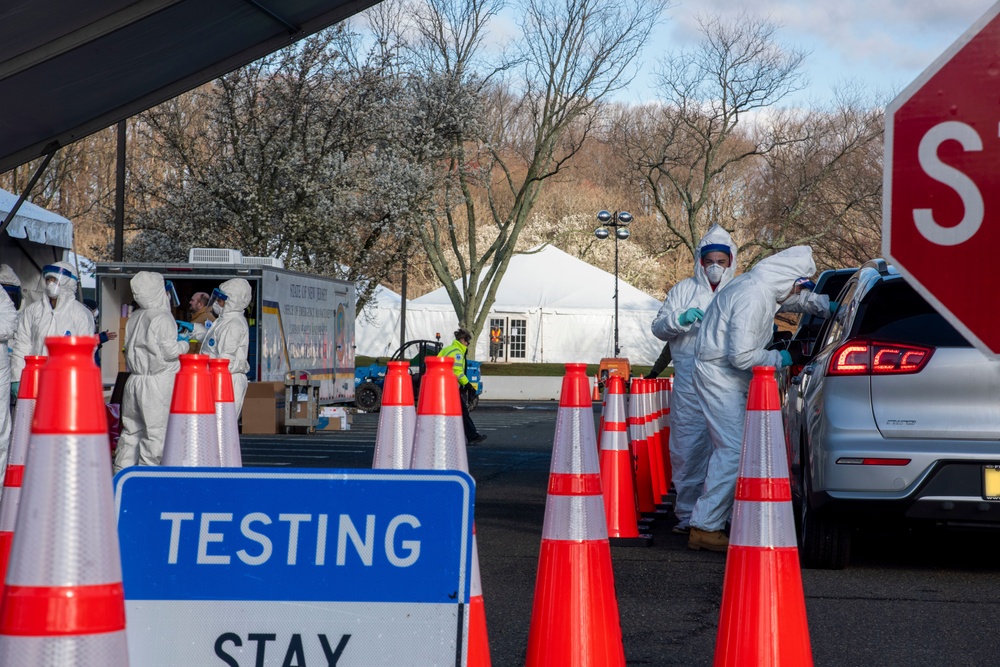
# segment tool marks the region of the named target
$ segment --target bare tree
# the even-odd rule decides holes
[[[774,126],[774,133],[797,138],[792,142],[784,143],[777,139],[775,149],[763,156],[748,179],[744,196],[746,214],[741,221],[742,247],[749,265],[768,255],[794,245],[806,244],[814,246],[818,266],[847,266],[865,261],[879,253],[882,186],[883,106],[854,88],[839,93],[831,108],[812,110],[785,124]]]
[[[433,157],[442,176],[435,215],[424,217],[418,227],[421,242],[437,277],[449,293],[459,322],[476,336],[483,329],[499,285],[545,183],[560,173],[579,151],[594,128],[595,117],[602,100],[631,81],[636,56],[665,5],[665,0],[525,0],[518,6],[522,17],[520,40],[510,48],[516,56],[488,67],[481,48],[484,28],[500,8],[499,0],[430,0],[426,12],[416,14],[421,41],[417,45],[423,69],[416,76],[424,90],[416,96],[427,131],[415,135],[433,137],[439,152],[427,151],[424,157]],[[490,229],[484,240],[479,228]]]
[[[801,71],[804,52],[782,46],[777,39],[777,25],[768,20],[744,14],[727,23],[716,17],[699,19],[703,40],[694,48],[664,59],[658,74],[660,103],[641,108],[636,114],[628,110],[619,115],[616,138],[625,146],[634,168],[641,174],[652,203],[668,231],[666,249],[686,246],[693,255],[701,235],[713,222],[733,231],[738,210],[726,206],[734,187],[738,189],[743,173],[761,156],[766,155],[781,145],[799,139],[769,131],[759,115],[805,85]]]

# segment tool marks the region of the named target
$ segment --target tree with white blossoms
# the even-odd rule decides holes
[[[190,93],[148,111],[141,117],[144,139],[168,169],[159,179],[132,179],[144,205],[130,222],[138,231],[126,249],[126,260],[182,260],[191,246],[236,248],[249,255],[281,257],[287,267],[351,280],[359,284],[358,307],[362,309],[371,292],[400,259],[410,216],[422,210],[430,188],[421,171],[398,153],[401,108],[393,102],[399,79],[384,75],[384,63],[394,56],[380,51],[361,61],[352,58],[350,36],[341,28],[332,28],[233,72]]]

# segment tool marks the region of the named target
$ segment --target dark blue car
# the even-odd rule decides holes
[[[444,345],[438,340],[413,340],[407,342],[400,348],[396,350],[388,360],[380,358],[372,365],[355,368],[355,403],[358,408],[367,412],[377,412],[381,406],[382,392],[388,361],[408,361],[410,365],[410,372],[413,377],[415,396],[419,393],[420,380],[426,368],[423,361],[427,356],[435,357]],[[467,360],[466,374],[470,381],[476,388],[476,394],[469,400],[469,410],[473,411],[478,404],[479,396],[483,390],[481,376],[480,361]]]

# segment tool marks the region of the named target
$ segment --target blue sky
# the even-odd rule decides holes
[[[900,91],[994,4],[994,0],[842,0],[834,2],[807,0],[674,0],[674,6],[665,13],[666,20],[659,26],[643,56],[646,65],[632,84],[619,98],[646,101],[654,98],[651,73],[657,60],[670,50],[692,45],[699,36],[696,18],[699,14],[733,17],[744,11],[767,17],[780,25],[779,40],[809,52],[804,67],[811,84],[792,101],[798,103],[829,100],[834,87],[848,80],[856,81],[874,93],[883,92],[890,98]]]
[[[803,68],[810,85],[785,102],[800,107],[830,101],[834,88],[849,81],[859,85],[886,103],[911,82],[994,4],[995,0],[837,0],[831,3],[814,0],[670,0],[671,4],[642,55],[642,66],[630,87],[614,96],[616,100],[642,102],[655,100],[654,75],[657,60],[667,56],[672,50],[693,47],[700,35],[696,17],[717,15],[729,20],[745,12],[769,18],[779,26],[778,41],[808,52]],[[484,45],[489,49],[519,34],[516,0],[506,0],[507,7],[494,19]]]

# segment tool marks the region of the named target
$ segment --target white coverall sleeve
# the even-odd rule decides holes
[[[0,296],[0,340],[5,342],[11,340],[14,336],[17,330],[18,320],[18,313],[13,303],[7,293],[3,292]]]
[[[31,331],[30,320],[33,309],[29,306],[20,316],[17,327],[11,347],[12,351],[10,360],[11,366],[11,376],[12,382],[19,382],[21,374],[25,365],[25,357],[31,354]]]
[[[181,341],[177,340],[177,330],[172,320],[165,318],[156,318],[151,324],[150,333],[155,342],[154,343],[162,353],[162,357],[165,362],[171,362],[177,360],[180,355],[186,353],[190,346],[188,341]]]
[[[787,305],[783,304],[778,312],[786,312],[807,313],[821,317],[828,317],[830,313],[829,310],[830,299],[828,295],[814,293],[810,290],[804,290],[799,293],[797,300]]]
[[[737,369],[749,370],[756,366],[781,366],[781,354],[777,351],[764,349],[761,345],[761,340],[769,340],[773,321],[774,307],[765,300],[746,298],[737,305],[728,324],[727,339],[727,355],[729,363]]]
[[[679,316],[691,307],[691,302],[693,291],[690,286],[691,280],[685,280],[673,287],[667,295],[651,325],[651,330],[654,336],[663,341],[670,342],[691,329],[694,325],[683,326],[679,324]]]
[[[217,339],[217,347],[220,357],[230,359],[229,369],[231,373],[246,373],[249,369],[248,357],[249,337],[248,329],[245,325],[241,327],[238,323],[229,323],[224,327],[220,326],[218,331],[215,335]]]

